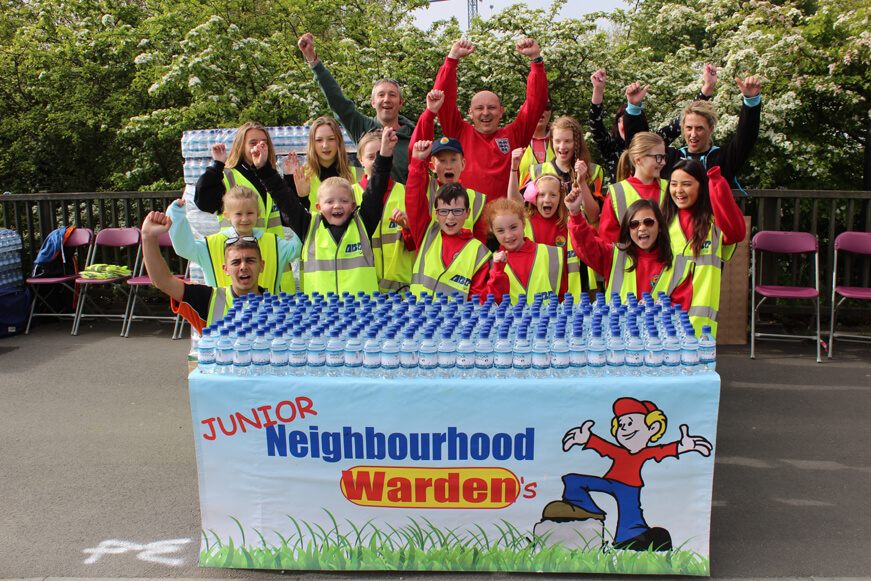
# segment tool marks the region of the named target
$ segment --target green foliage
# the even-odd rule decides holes
[[[165,189],[182,187],[179,141],[183,130],[211,127],[232,127],[253,119],[268,125],[302,124],[330,111],[295,43],[304,31],[315,34],[318,54],[348,95],[364,111],[373,114],[369,101],[372,82],[380,78],[399,78],[405,90],[404,115],[415,120],[451,43],[462,34],[456,21],[439,22],[424,32],[412,25],[411,12],[427,0],[381,0],[374,2],[283,0],[253,5],[242,0],[66,1],[32,0],[4,4],[0,31],[0,103],[5,114],[0,122],[0,189],[15,191],[77,191]],[[670,121],[701,87],[700,66],[707,61],[719,66],[721,80],[714,99],[722,118],[714,138],[722,143],[733,135],[741,102],[734,76],[759,75],[763,80],[763,127],[752,159],[740,175],[744,187],[784,187],[800,189],[859,189],[871,97],[871,30],[869,0],[816,1],[644,0],[629,8],[578,19],[556,19],[564,0],[558,0],[547,10],[514,5],[487,19],[477,19],[465,34],[478,48],[459,65],[459,107],[464,111],[473,93],[488,88],[501,96],[510,120],[524,101],[528,63],[513,47],[524,36],[536,37],[543,49],[555,111],[586,121],[592,72],[602,65],[609,73],[604,108],[611,113],[623,100],[622,87],[637,79],[652,85],[645,107],[652,126]]]

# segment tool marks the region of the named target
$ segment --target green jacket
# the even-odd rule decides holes
[[[355,103],[345,97],[341,89],[335,79],[320,60],[312,69],[316,80],[325,96],[329,107],[354,141],[356,143],[364,133],[372,129],[381,128],[381,124],[375,118],[367,116],[358,111]],[[393,166],[390,174],[394,180],[403,184],[407,182],[408,168],[408,155],[411,137],[415,127],[414,123],[404,116],[400,115],[398,119],[400,127],[396,133],[398,141],[393,153]]]

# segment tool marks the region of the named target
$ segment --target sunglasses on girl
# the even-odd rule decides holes
[[[229,246],[234,244],[240,241],[240,240],[248,242],[257,242],[256,238],[252,236],[246,236],[242,237],[230,237],[225,240],[225,246]]]
[[[629,220],[629,227],[632,231],[636,229],[643,223],[645,227],[652,228],[656,223],[656,219],[648,217],[641,220]]]

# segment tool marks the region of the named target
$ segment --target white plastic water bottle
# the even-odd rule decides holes
[[[602,331],[600,326],[593,326],[589,343],[587,350],[587,365],[590,375],[597,377],[601,377],[605,375],[605,369],[607,362],[607,348],[602,336]]]
[[[418,377],[419,357],[419,346],[415,336],[415,332],[412,328],[408,328],[405,332],[403,341],[400,346],[399,358],[400,362],[400,367],[399,376],[407,378]]]
[[[330,331],[330,338],[325,347],[325,361],[326,375],[333,377],[337,377],[342,375],[344,364],[344,355],[345,345],[341,338],[342,331],[338,328],[335,328]]]
[[[229,329],[223,328],[220,332],[220,336],[216,342],[216,366],[215,370],[216,374],[224,375],[228,375],[232,374],[232,369],[234,352],[233,348],[234,344],[233,340],[229,336]]]
[[[573,327],[573,335],[569,345],[569,357],[571,376],[576,377],[587,375],[587,347],[584,335],[584,326],[582,320],[576,318]]]
[[[636,327],[630,327],[629,332],[629,338],[626,343],[625,352],[625,367],[626,375],[633,376],[641,376],[644,372],[644,345],[640,337],[640,330]]]
[[[355,327],[349,331],[347,340],[345,341],[344,352],[344,364],[345,374],[352,377],[358,377],[362,374],[363,354],[363,344],[359,337],[359,332]]]
[[[505,379],[510,377],[512,373],[513,357],[513,350],[511,341],[509,339],[509,330],[503,327],[499,332],[499,336],[493,348],[493,365],[495,372],[495,377],[501,379]]]
[[[702,328],[702,334],[699,338],[699,362],[703,371],[715,371],[716,367],[716,341],[713,336],[711,326],[705,325]]]
[[[247,340],[247,331],[243,330],[238,332],[238,337],[234,345],[233,365],[232,374],[238,376],[251,376],[251,343]]]
[[[215,372],[216,358],[216,343],[214,339],[211,335],[212,329],[208,327],[203,329],[202,335],[198,343],[198,368],[202,374],[211,374]]]
[[[539,379],[548,377],[550,370],[550,346],[547,337],[547,326],[539,326],[532,347],[532,376]]]
[[[270,345],[270,371],[272,376],[286,376],[288,373],[288,347],[287,342],[284,337],[284,330],[274,333],[274,338]]]
[[[645,373],[650,376],[659,376],[663,374],[663,347],[659,337],[658,331],[654,326],[648,330],[648,338],[645,346],[644,365]]]
[[[685,327],[685,335],[681,343],[681,372],[686,375],[694,375],[699,373],[699,344],[695,336],[694,329],[689,325]]]
[[[461,337],[456,349],[456,362],[457,376],[463,378],[469,378],[474,377],[475,361],[475,346],[471,339],[471,331],[467,329],[462,332]]]
[[[611,328],[611,336],[608,345],[606,359],[607,363],[606,372],[608,375],[621,376],[625,374],[625,346],[620,334],[619,326],[615,324]]]
[[[304,330],[300,327],[296,327],[293,332],[293,337],[288,347],[288,373],[297,376],[305,376],[307,359],[307,344],[304,335]]]
[[[666,326],[666,336],[663,342],[663,361],[662,374],[666,376],[675,376],[680,373],[681,357],[681,345],[677,338],[675,329],[670,326]]]
[[[493,343],[490,339],[490,328],[488,323],[480,332],[478,340],[475,345],[475,375],[479,378],[489,378],[493,372],[495,352]]]
[[[457,357],[457,352],[456,343],[452,337],[452,330],[446,329],[442,334],[442,338],[439,344],[438,351],[438,373],[439,377],[449,379],[454,378],[456,369]]]
[[[396,333],[395,329],[391,329],[387,333],[381,348],[381,371],[384,378],[391,379],[397,377],[400,365],[400,354],[399,356],[400,346],[399,341],[396,340]]]
[[[265,338],[266,333],[264,329],[258,329],[254,340],[252,344],[251,353],[251,365],[252,375],[266,375],[270,374],[271,351],[271,342]]]
[[[438,367],[438,345],[433,338],[435,329],[429,328],[425,330],[419,349],[419,364],[418,364],[420,376],[426,378],[436,378]]]
[[[560,378],[569,377],[569,371],[571,363],[570,358],[570,349],[569,344],[565,338],[565,328],[558,325],[551,346],[551,376],[555,378]]]
[[[525,378],[529,377],[532,364],[532,347],[527,337],[527,328],[518,328],[517,337],[514,344],[513,353],[513,360],[512,365],[514,372],[514,376],[518,378]]]
[[[381,373],[381,343],[378,337],[378,330],[377,326],[372,326],[367,333],[367,339],[363,347],[363,375],[372,378],[379,377]]]
[[[323,376],[325,372],[326,350],[326,345],[322,335],[322,331],[320,327],[312,331],[312,336],[308,344],[306,364],[306,370],[308,375],[317,376]]]

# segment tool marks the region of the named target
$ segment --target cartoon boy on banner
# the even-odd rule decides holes
[[[604,522],[605,512],[591,499],[590,492],[603,492],[615,498],[618,508],[618,522],[613,544],[616,549],[668,551],[673,547],[668,530],[659,527],[649,528],[643,517],[640,498],[642,488],[641,469],[647,460],[652,459],[658,462],[688,452],[697,452],[706,457],[711,454],[712,446],[704,437],[689,435],[687,425],[680,425],[681,440],[665,444],[654,445],[666,431],[666,416],[653,402],[624,397],[614,401],[611,431],[619,445],[607,442],[590,431],[595,421],[588,420],[567,432],[563,439],[563,450],[567,452],[576,445],[593,450],[603,457],[611,458],[613,462],[604,477],[575,474],[563,475],[564,491],[562,500],[550,502],[544,509],[542,519],[560,523],[593,519]]]

